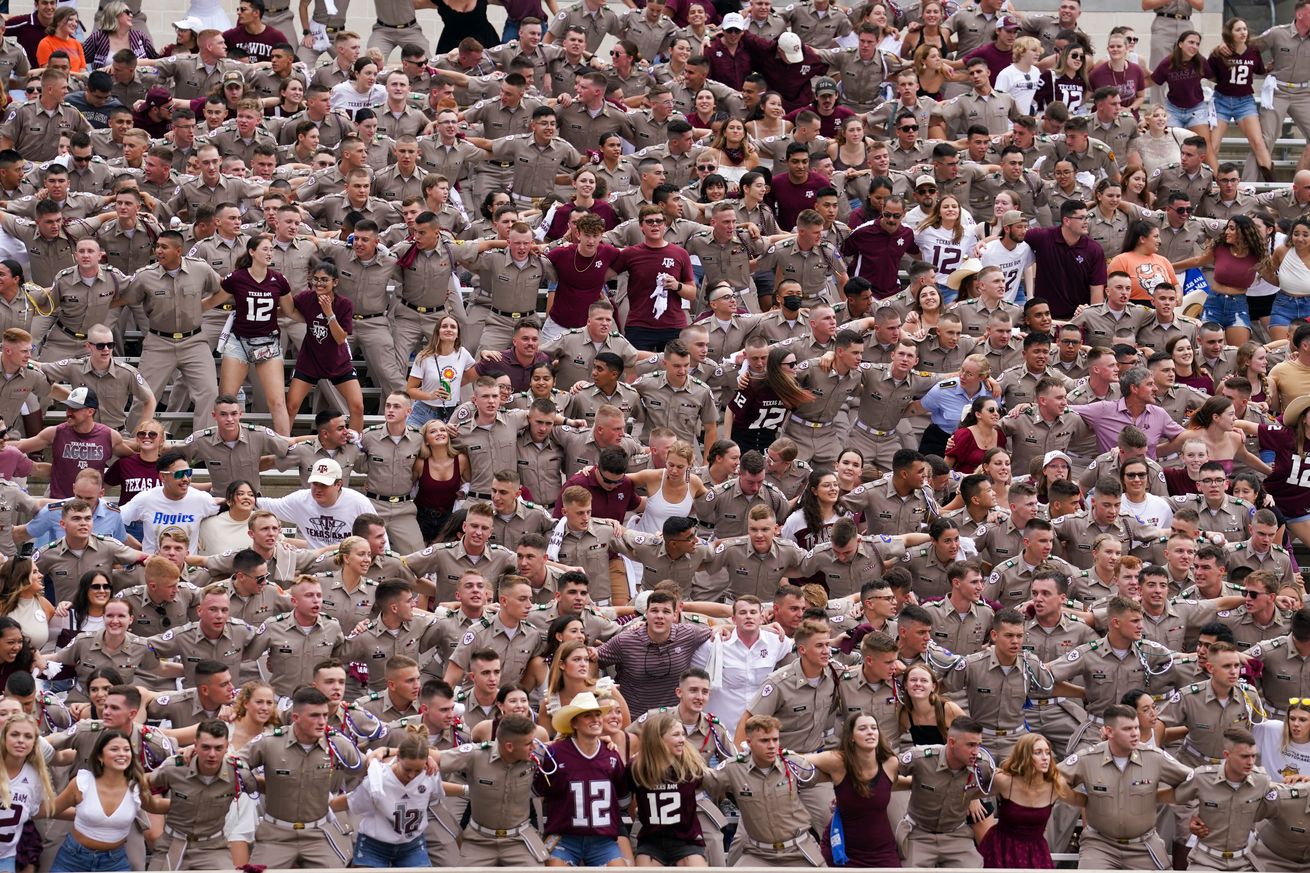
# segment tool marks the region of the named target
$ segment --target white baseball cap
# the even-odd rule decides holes
[[[324,458],[315,462],[307,481],[311,483],[316,483],[328,485],[337,483],[342,479],[343,473],[340,464],[331,458]]]
[[[789,63],[799,63],[803,60],[802,43],[800,37],[794,33],[790,32],[786,32],[781,35],[778,40],[778,47],[782,52],[785,60]]]
[[[197,17],[191,16],[171,23],[175,29],[184,29],[196,32],[204,29],[204,23]]]
[[[722,29],[725,31],[732,29],[743,31],[746,29],[746,22],[742,15],[736,12],[725,15],[722,22]]]

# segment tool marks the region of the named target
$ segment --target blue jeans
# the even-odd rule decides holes
[[[1229,295],[1212,293],[1206,296],[1202,317],[1202,321],[1213,321],[1226,328],[1231,327],[1251,329],[1251,320],[1248,306],[1245,296],[1239,295]]]
[[[108,871],[128,871],[132,869],[123,846],[108,852],[97,851],[87,848],[76,841],[72,834],[68,834],[59,849],[49,873],[108,873]]]
[[[1215,93],[1213,97],[1216,116],[1218,121],[1237,123],[1247,117],[1258,116],[1259,110],[1253,95],[1246,95],[1242,97],[1233,97]]]
[[[358,867],[393,868],[426,867],[430,864],[425,839],[422,835],[406,843],[387,843],[359,833],[356,844],[353,865]]]
[[[446,421],[455,407],[447,407],[433,406],[421,401],[415,401],[406,422],[409,426],[421,429],[423,425],[432,420]]]
[[[518,38],[520,29],[520,22],[517,21],[507,20],[503,29],[501,40],[502,45]]]
[[[1269,323],[1271,327],[1276,326],[1288,327],[1295,320],[1299,318],[1310,318],[1310,295],[1304,296],[1293,296],[1280,291],[1275,297]]]
[[[616,841],[613,837],[570,835],[562,835],[550,857],[569,862],[572,866],[583,867],[601,867],[622,856]]]
[[[1185,108],[1177,107],[1166,99],[1165,103],[1170,125],[1176,127],[1190,128],[1208,123],[1208,112],[1206,104],[1202,102],[1193,107]]]

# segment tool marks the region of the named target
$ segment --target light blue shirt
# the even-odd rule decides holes
[[[60,524],[63,501],[57,501],[42,508],[26,526],[29,538],[33,541],[35,547],[41,549],[63,536],[63,530]],[[126,531],[117,506],[102,498],[96,504],[93,515],[93,534],[110,536],[121,541],[125,540]]]
[[[929,390],[921,400],[921,404],[930,414],[932,423],[949,435],[958,430],[964,412],[978,396],[988,394],[986,382],[981,383],[978,391],[971,395],[964,390],[958,378],[952,378],[939,383]]]

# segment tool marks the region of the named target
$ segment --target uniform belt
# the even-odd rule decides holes
[[[1234,851],[1224,851],[1213,849],[1201,843],[1197,843],[1195,848],[1212,857],[1218,858],[1226,860],[1238,859],[1246,856],[1250,850],[1249,847]]]
[[[1144,834],[1140,836],[1132,838],[1118,838],[1109,836],[1094,829],[1088,828],[1095,835],[1112,843],[1119,845],[1132,845],[1143,844],[1156,834],[1154,827]]]
[[[413,499],[408,495],[384,495],[366,491],[366,496],[370,499],[388,503],[398,503],[407,502]]]
[[[490,307],[492,313],[505,317],[513,319],[518,319],[530,316],[535,316],[535,311],[510,311],[498,309],[494,307]]]
[[[1053,697],[1049,698],[1030,699],[1030,704],[1034,707],[1042,707],[1050,705],[1056,705],[1060,702],[1060,698]]]
[[[468,827],[481,834],[492,837],[501,838],[514,837],[525,831],[529,826],[528,822],[512,828],[501,829],[489,828],[480,825],[471,819],[468,823]]]
[[[786,849],[800,846],[808,836],[808,831],[788,840],[780,842],[762,842],[746,837],[745,841],[754,848],[764,851],[782,851]]]
[[[1183,749],[1187,751],[1196,758],[1208,764],[1217,764],[1222,763],[1223,759],[1207,756],[1201,753],[1200,749],[1191,740],[1184,740],[1183,745]]]
[[[1285,719],[1289,710],[1268,706],[1266,708],[1267,713],[1271,716],[1280,719]]]
[[[338,33],[344,31],[344,26],[337,27],[329,26],[325,26],[325,32],[330,35]]]
[[[417,20],[414,19],[402,24],[388,24],[378,20],[376,21],[375,26],[379,28],[407,29],[417,26]]]
[[[201,333],[202,328],[197,328],[189,331],[177,332],[169,332],[157,330],[150,328],[149,333],[168,339],[177,340],[188,338]]]
[[[267,814],[262,817],[268,822],[285,829],[298,831],[317,828],[328,822],[329,816],[324,816],[316,820],[308,822],[292,822],[282,820]]]
[[[854,422],[854,426],[858,429],[871,435],[877,437],[884,437],[892,434],[892,431],[881,430],[873,428],[857,418]]]
[[[1029,732],[1029,727],[1020,725],[1022,726],[1012,729],[997,729],[983,728],[982,733],[987,736],[1002,737],[1013,736]]]
[[[185,833],[164,825],[164,832],[175,838],[184,839],[191,843],[201,842],[218,838],[224,836],[223,829],[207,836],[198,836]]]
[[[352,318],[356,321],[368,320],[381,317],[387,315],[386,310],[381,312],[366,314],[355,314]]]
[[[830,426],[834,423],[832,421],[822,422],[813,422],[793,415],[791,420],[805,427],[813,429],[819,429]]]
[[[87,340],[87,333],[83,332],[74,331],[62,323],[62,321],[56,320],[56,324],[63,332],[72,337],[79,340]]]
[[[1101,717],[1092,715],[1088,715],[1088,720],[1091,724],[1104,725],[1104,719]]]
[[[405,306],[413,310],[422,314],[433,314],[446,311],[444,305],[435,307],[423,306],[417,305],[405,300],[399,301]]]
[[[1154,16],[1158,17],[1182,21],[1190,20],[1190,15],[1172,13],[1156,12]]]

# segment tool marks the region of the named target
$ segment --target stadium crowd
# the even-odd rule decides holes
[[[482,0],[380,0],[367,38],[346,28],[347,0],[239,0],[235,26],[214,3],[197,2],[160,53],[136,0],[103,0],[88,27],[72,5],[36,0],[34,11],[8,18],[0,53],[0,606],[0,871],[537,866],[788,866],[1049,868],[1063,852],[1084,868],[1302,871],[1310,857],[1310,607],[1294,547],[1310,546],[1310,153],[1279,163],[1285,118],[1310,136],[1310,0],[1263,34],[1232,18],[1210,47],[1191,23],[1203,0],[1142,0],[1150,35],[1117,25],[1096,45],[1072,0],[1046,16],[1001,1],[735,2],[506,0],[501,34]],[[1246,139],[1244,162],[1220,160],[1230,126]],[[443,26],[430,46],[415,10],[435,8]]]

